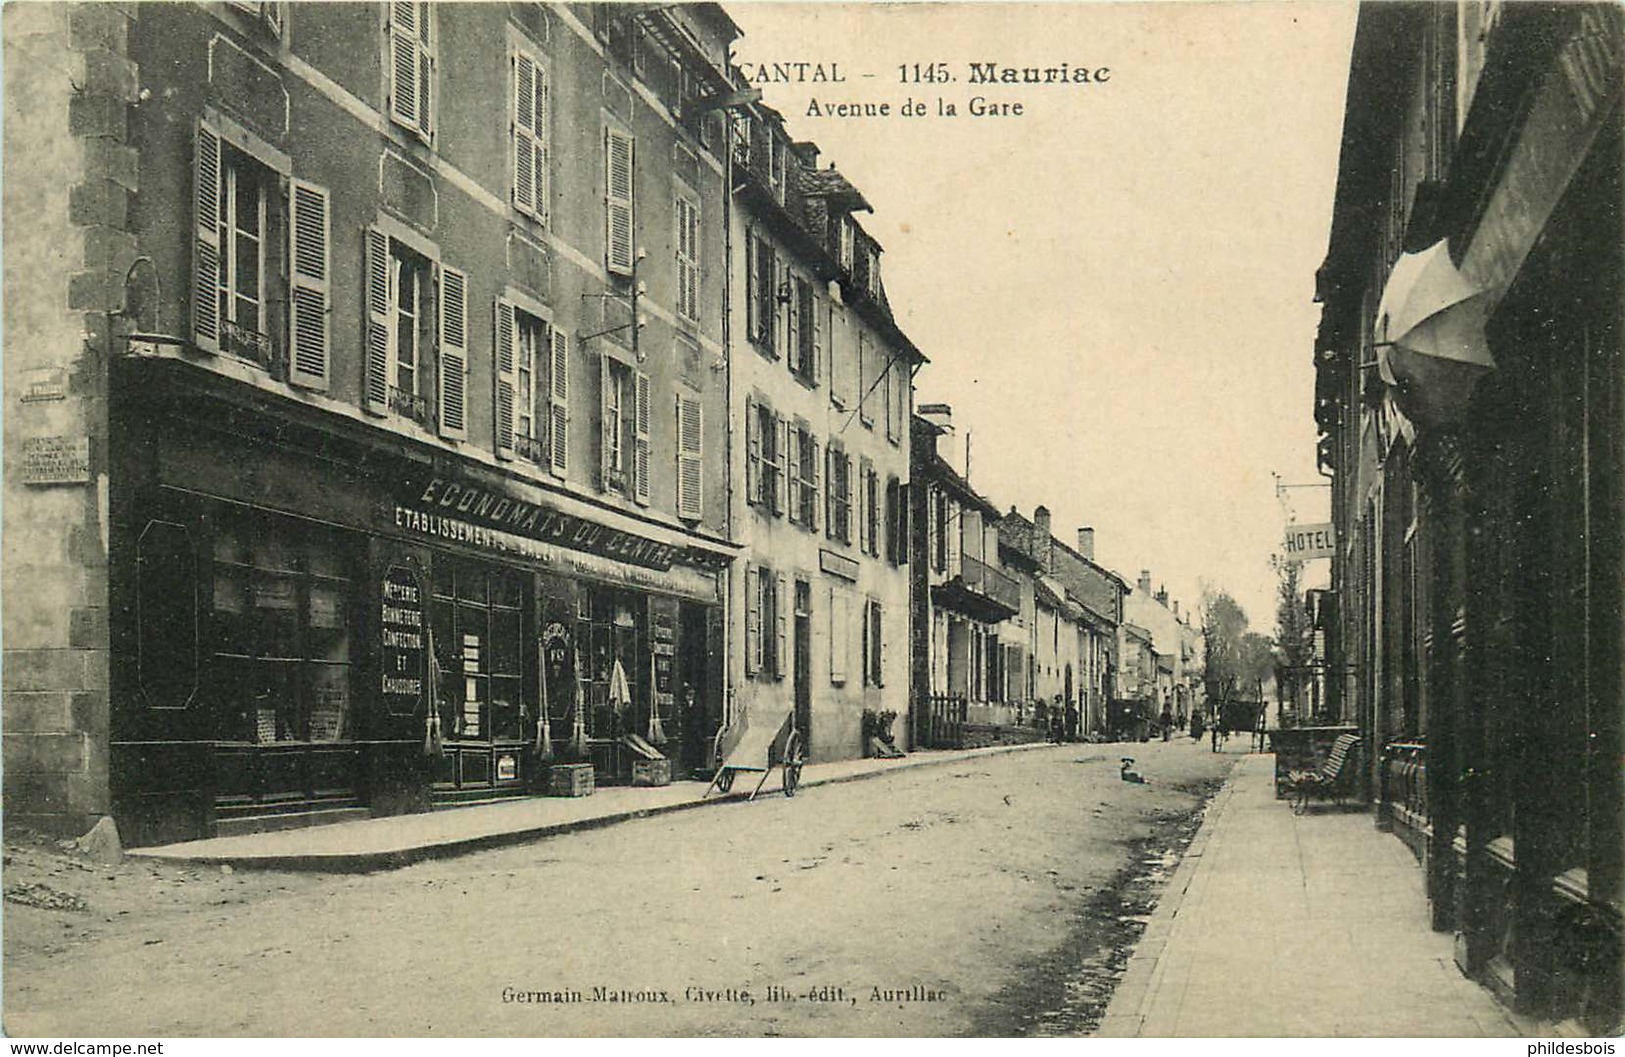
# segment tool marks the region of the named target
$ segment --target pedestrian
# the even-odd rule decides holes
[[[1068,701],[1065,708],[1065,739],[1069,742],[1077,742],[1079,733],[1079,711],[1075,703]]]
[[[1171,707],[1165,702],[1162,709],[1160,717],[1160,723],[1162,736],[1162,740],[1166,742],[1170,741],[1173,725],[1173,715]]]

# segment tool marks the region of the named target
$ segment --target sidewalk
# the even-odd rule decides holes
[[[127,855],[140,859],[273,869],[354,872],[396,868],[423,859],[456,855],[669,812],[744,801],[755,786],[758,775],[741,773],[726,797],[714,793],[702,799],[707,784],[688,780],[663,787],[607,787],[581,798],[527,797],[486,804],[272,832],[222,837],[130,850]],[[800,788],[880,777],[900,771],[1046,747],[1043,742],[960,751],[919,750],[899,760],[863,759],[804,765]],[[781,771],[775,768],[762,787],[761,796],[781,796]]]
[[[1111,1037],[1510,1037],[1528,1035],[1532,1026],[1518,1023],[1483,988],[1461,976],[1452,959],[1452,938],[1429,929],[1422,871],[1400,840],[1375,830],[1370,814],[1315,807],[1300,817],[1273,795],[1274,756],[1260,754],[1241,759],[1175,874],[1132,957],[1096,1034]]]

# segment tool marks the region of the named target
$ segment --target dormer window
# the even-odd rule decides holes
[[[854,263],[855,241],[855,229],[849,217],[842,216],[839,223],[839,263],[842,269],[850,274]]]

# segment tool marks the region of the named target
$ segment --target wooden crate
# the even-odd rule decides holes
[[[655,759],[633,759],[632,764],[632,786],[665,786],[671,784],[671,761],[665,757]]]
[[[554,796],[575,797],[592,795],[595,788],[594,770],[590,763],[578,763],[576,764],[558,764],[551,767],[548,773],[548,795]]]

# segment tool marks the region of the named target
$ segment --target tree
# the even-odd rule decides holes
[[[1273,562],[1278,578],[1275,663],[1278,693],[1283,701],[1290,700],[1295,709],[1302,710],[1301,692],[1312,680],[1309,669],[1313,659],[1313,630],[1303,596],[1302,585],[1302,562],[1277,559]]]
[[[1273,641],[1266,636],[1250,631],[1247,615],[1240,605],[1225,591],[1204,587],[1200,605],[1201,631],[1204,649],[1203,680],[1211,707],[1219,707],[1226,701],[1238,699],[1245,689],[1268,678],[1274,667]]]

